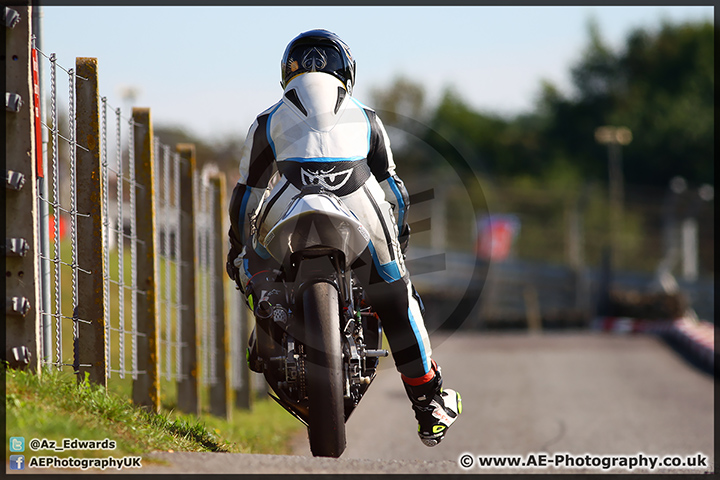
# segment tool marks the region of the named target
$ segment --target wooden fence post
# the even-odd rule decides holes
[[[212,224],[216,226],[216,231],[212,232],[214,258],[209,259],[215,266],[214,270],[216,274],[215,278],[211,278],[212,292],[209,293],[215,296],[215,303],[217,310],[217,317],[210,321],[217,321],[215,330],[216,362],[216,383],[210,387],[210,412],[215,415],[230,419],[232,410],[232,391],[230,371],[230,336],[228,306],[225,300],[226,277],[225,273],[225,250],[227,230],[226,187],[225,175],[221,172],[215,172],[209,179],[215,198]]]
[[[104,251],[102,215],[102,178],[100,154],[101,149],[98,86],[98,67],[96,58],[87,58],[77,57],[76,62],[76,73],[78,77],[76,93],[77,105],[77,138],[80,148],[77,149],[77,174],[79,182],[77,192],[77,211],[90,216],[78,218],[78,266],[92,273],[78,275],[78,318],[92,322],[88,324],[80,324],[79,341],[79,382],[84,379],[84,372],[89,372],[89,381],[106,387],[106,359],[104,301],[106,293],[103,275]],[[92,365],[87,367],[81,365]]]
[[[5,61],[6,117],[4,134],[6,179],[5,233],[4,252],[6,264],[5,283],[5,358],[13,368],[28,368],[39,374],[42,356],[41,345],[41,318],[39,306],[39,268],[37,232],[38,220],[37,195],[37,180],[38,172],[33,102],[31,63],[31,7],[16,6],[11,9],[19,14],[19,21],[12,27],[5,27]]]
[[[233,289],[233,295],[232,299],[236,304],[236,308],[238,312],[237,318],[233,319],[239,322],[239,339],[240,345],[234,346],[240,350],[240,357],[237,364],[231,367],[239,369],[241,381],[241,385],[235,392],[235,407],[248,410],[252,409],[252,375],[245,357],[248,339],[251,331],[250,325],[252,314],[246,305],[245,300],[242,293]]]
[[[153,131],[150,110],[146,108],[133,108],[132,115],[135,130],[134,137],[135,169],[135,180],[138,185],[130,188],[136,188],[137,210],[136,217],[138,249],[137,266],[137,285],[140,292],[137,299],[137,329],[140,334],[137,341],[138,369],[139,373],[133,384],[133,403],[150,407],[154,411],[159,411],[160,403],[159,362],[159,337],[157,283],[158,260],[156,256],[156,209],[153,180],[155,173],[153,141]]]
[[[194,177],[196,168],[195,148],[193,144],[178,144],[176,148],[181,157],[180,168],[180,224],[177,232],[181,237],[180,267],[182,272],[181,298],[183,306],[180,322],[182,350],[180,372],[180,378],[177,383],[177,397],[178,407],[182,412],[200,415],[199,391],[198,377],[199,373],[198,354],[200,337],[197,333],[197,326],[195,288],[197,266],[196,249],[194,200],[196,196]]]

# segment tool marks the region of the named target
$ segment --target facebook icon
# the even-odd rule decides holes
[[[13,470],[24,470],[25,462],[24,455],[11,455],[10,458],[10,469]]]

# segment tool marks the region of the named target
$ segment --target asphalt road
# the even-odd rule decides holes
[[[575,455],[694,455],[699,452],[708,456],[708,467],[696,469],[656,469],[652,473],[670,473],[714,471],[714,423],[713,379],[690,366],[660,340],[651,336],[617,336],[591,333],[530,335],[522,334],[483,334],[460,332],[447,338],[434,336],[434,357],[442,367],[445,386],[460,391],[463,401],[464,412],[440,444],[432,448],[422,445],[416,434],[416,424],[397,373],[389,359],[348,423],[348,448],[341,458],[413,461],[451,461],[448,473],[552,473],[553,468],[478,468],[476,459],[473,467],[464,470],[458,462],[461,455],[526,455],[530,453],[569,453]],[[604,473],[602,469],[563,466],[562,472]],[[306,437],[296,442],[296,455],[310,455]],[[650,471],[637,468],[631,471],[620,469],[612,473],[641,473]]]
[[[484,334],[461,332],[448,337],[433,336],[434,357],[442,367],[446,386],[462,393],[464,411],[443,442],[434,448],[425,447],[417,437],[415,420],[391,359],[383,359],[378,376],[347,425],[348,448],[340,459],[311,458],[305,434],[295,439],[295,455],[283,456],[206,453],[157,453],[144,456],[164,460],[166,465],[146,465],[140,470],[122,470],[127,473],[393,473],[704,473],[714,471],[714,385],[711,377],[694,369],[658,339],[650,336],[617,336],[591,333],[530,335],[520,334]],[[574,467],[478,468],[478,456],[498,455],[527,457],[532,452],[539,463],[542,453],[554,460],[556,454],[567,453],[575,457],[630,456],[635,458],[667,455],[694,456],[700,452],[708,457],[708,467],[672,469],[667,468],[602,470],[578,465]],[[460,467],[459,460],[464,453],[474,457],[471,468]]]

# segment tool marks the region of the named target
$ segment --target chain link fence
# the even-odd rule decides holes
[[[226,236],[225,178],[216,168],[196,171],[194,146],[185,143],[174,147],[162,143],[153,133],[149,110],[133,108],[129,116],[98,93],[97,59],[79,57],[73,69],[59,64],[57,56],[38,49],[27,29],[28,64],[35,53],[34,72],[48,70],[47,89],[48,102],[36,102],[34,125],[31,116],[19,128],[37,132],[37,169],[20,176],[48,186],[31,190],[36,204],[25,214],[33,220],[33,231],[24,238],[28,260],[36,269],[37,295],[17,296],[21,316],[35,318],[34,327],[18,336],[11,327],[7,340],[8,350],[16,353],[16,366],[31,365],[38,373],[47,368],[72,371],[79,377],[131,394],[134,402],[158,410],[162,402],[176,403],[181,410],[198,414],[205,408],[218,415],[230,416],[233,391],[240,406],[250,384],[240,330],[247,331],[248,316],[237,293],[224,295],[232,290],[224,273],[224,240]],[[46,169],[41,169],[41,150],[46,150]],[[39,147],[39,135],[47,139],[47,148]],[[37,76],[34,91],[43,100]],[[30,17],[30,7],[20,12]],[[210,402],[202,400],[207,389]],[[33,78],[25,78],[31,90]],[[22,335],[31,335],[37,344]]]

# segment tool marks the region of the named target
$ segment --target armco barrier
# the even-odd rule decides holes
[[[656,334],[668,339],[678,345],[689,357],[698,362],[700,366],[709,371],[713,370],[715,362],[716,352],[714,346],[714,324],[706,321],[685,317],[669,320],[658,320],[638,319],[626,317],[596,317],[591,323],[592,330],[618,334]]]

